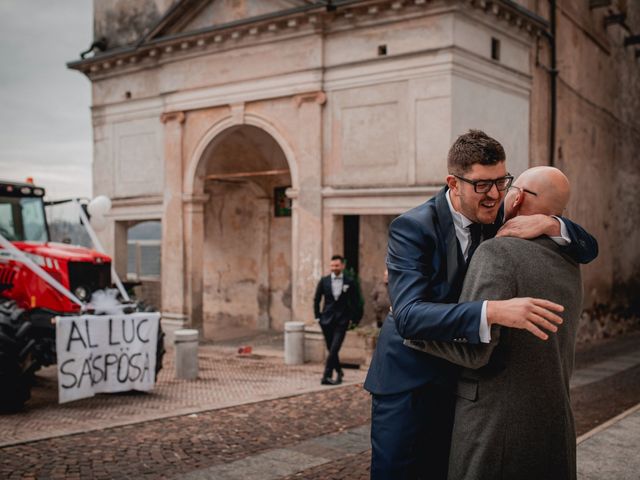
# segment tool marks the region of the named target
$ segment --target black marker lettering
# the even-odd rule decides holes
[[[143,338],[140,331],[141,326],[145,323],[148,322],[148,319],[144,318],[146,319],[143,319],[138,323],[136,331],[138,339],[143,343],[147,343],[150,341],[149,338]]]
[[[88,319],[85,319],[85,328],[87,341],[89,348],[94,348],[99,346],[96,344],[92,344],[91,341],[90,336],[89,323]]]
[[[74,363],[74,359],[68,359],[60,365],[60,372],[62,375],[72,377],[73,381],[69,384],[62,383],[62,379],[60,380],[61,382],[61,386],[65,389],[69,389],[75,387],[75,386],[77,382],[77,378],[73,372],[69,372],[65,371],[65,367],[69,364],[73,364]]]
[[[119,342],[113,342],[113,335],[112,337],[113,331],[113,319],[111,318],[109,318],[109,345],[118,345],[121,343]]]
[[[80,341],[85,349],[87,346],[83,337],[75,321],[71,321],[71,329],[67,345],[66,351],[69,352],[71,347],[71,342],[74,341]],[[74,332],[76,332],[78,336],[74,336]]]

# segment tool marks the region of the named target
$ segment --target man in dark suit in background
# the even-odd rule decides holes
[[[383,324],[364,387],[372,394],[372,453],[371,476],[375,479],[446,479],[455,402],[454,391],[459,368],[447,361],[414,350],[403,344],[404,339],[455,341],[470,344],[489,343],[491,324],[525,329],[542,339],[549,337],[542,329],[555,332],[562,319],[554,313],[562,311],[562,306],[542,299],[522,298],[496,301],[478,300],[457,304],[469,260],[482,239],[492,238],[502,223],[501,202],[513,179],[506,171],[504,148],[496,140],[477,130],[472,130],[457,139],[449,151],[447,184],[434,198],[395,219],[390,226],[387,263],[392,311]],[[543,215],[515,217],[515,226],[504,225],[511,235],[530,238],[546,235],[565,245],[562,250],[578,262],[586,263],[597,256],[597,243],[587,232],[567,219]]]
[[[351,323],[356,324],[360,321],[362,314],[358,286],[354,279],[344,274],[345,265],[343,257],[335,254],[331,259],[330,266],[331,274],[321,278],[317,286],[314,298],[314,314],[321,327],[329,353],[326,361],[325,370],[321,381],[322,385],[336,385],[342,383],[343,373],[338,354],[345,337],[347,329]],[[322,311],[320,306],[322,297],[324,297],[324,303]],[[337,374],[336,379],[331,378],[334,370]]]

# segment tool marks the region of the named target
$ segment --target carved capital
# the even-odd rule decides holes
[[[177,111],[173,112],[168,112],[162,113],[160,119],[163,124],[165,124],[172,121],[176,121],[181,124],[184,123],[186,117],[183,111]]]
[[[304,103],[313,102],[319,105],[324,105],[327,99],[324,91],[315,91],[317,92],[312,92],[295,95],[293,98],[293,101],[298,109]]]

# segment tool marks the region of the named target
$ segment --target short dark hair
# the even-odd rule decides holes
[[[469,130],[469,132],[459,136],[453,144],[448,152],[447,165],[450,174],[461,174],[466,172],[471,169],[474,164],[489,165],[495,165],[506,160],[506,156],[503,147],[499,142],[480,130]]]
[[[344,263],[344,257],[340,256],[342,255],[333,255],[331,258],[332,262],[334,260],[338,260],[342,262],[340,263]]]

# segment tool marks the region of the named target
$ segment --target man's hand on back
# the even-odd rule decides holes
[[[560,236],[560,222],[555,218],[551,216],[539,214],[533,215],[519,215],[509,220],[501,227],[496,236],[499,237],[516,237],[524,239],[529,239],[536,238],[542,235],[553,236]]]
[[[563,306],[546,300],[526,297],[527,298],[515,298],[507,300],[495,301],[488,301],[487,306],[487,318],[489,325],[494,324],[498,324],[506,327],[524,329],[543,340],[548,339],[548,335],[540,329],[556,332],[558,327],[554,324],[561,324],[564,320],[553,312],[561,312],[565,310]]]

